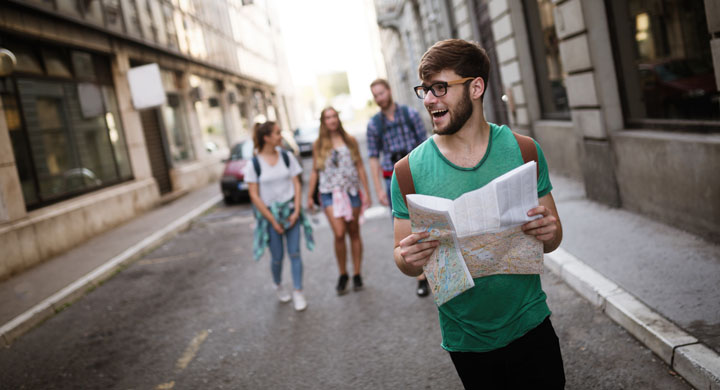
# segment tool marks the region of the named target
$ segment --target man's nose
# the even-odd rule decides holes
[[[424,105],[427,106],[435,103],[436,101],[437,103],[437,97],[431,92],[433,91],[427,91],[425,96],[423,100]]]

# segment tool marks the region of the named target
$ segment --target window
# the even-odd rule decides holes
[[[163,3],[163,17],[164,17],[167,36],[167,44],[171,49],[178,50],[178,39],[177,34],[175,28],[174,15],[174,11],[173,6],[167,3]]]
[[[18,72],[0,82],[0,96],[2,100],[24,198],[27,208],[33,209],[132,178],[132,174],[114,90],[109,77],[109,61],[103,57],[84,52],[29,44],[21,47],[34,49],[26,49],[26,57],[42,61],[39,74],[36,67],[29,67],[33,71]]]
[[[56,0],[57,7],[60,12],[76,17],[81,18],[89,22],[99,25],[103,25],[103,18],[100,0]]]
[[[197,113],[201,128],[202,137],[206,152],[210,154],[218,153],[223,154],[228,153],[228,144],[225,131],[223,111],[219,104],[219,100],[221,93],[220,86],[223,84],[218,80],[213,80],[192,75],[190,77],[190,83],[193,88],[199,87],[201,100],[195,102],[194,106]]]
[[[524,0],[532,54],[534,62],[538,91],[543,118],[556,119],[570,119],[570,114],[565,84],[566,74],[563,69],[559,49],[559,42],[556,32],[555,23],[553,14],[555,7],[553,0]]]
[[[121,8],[125,22],[125,26],[128,34],[132,36],[139,37],[143,36],[142,28],[138,11],[137,6],[134,0],[121,0],[122,4],[122,8]]]
[[[167,102],[161,108],[163,121],[171,157],[173,162],[189,161],[194,159],[194,155],[189,130],[187,123],[187,115],[183,98],[179,86],[179,82],[177,73],[162,69],[161,74],[164,88],[167,93]]]
[[[624,110],[628,124],[634,127],[678,127],[678,121],[682,121],[682,127],[692,126],[702,129],[718,128],[716,121],[720,121],[720,97],[715,79],[704,0],[613,0],[608,3],[611,16],[614,42]]]
[[[103,0],[103,8],[105,16],[105,24],[108,29],[119,32],[123,32],[123,27],[121,10],[120,5],[120,0]]]
[[[16,165],[24,198],[26,204],[33,204],[38,202],[36,187],[36,183],[33,171],[34,170],[27,135],[23,130],[19,105],[14,93],[13,92],[14,87],[12,81],[8,78],[5,83],[0,83],[0,96],[2,100],[3,107],[12,145]]]

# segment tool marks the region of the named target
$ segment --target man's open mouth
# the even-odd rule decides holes
[[[439,118],[445,115],[448,111],[449,110],[431,110],[430,113],[434,118]]]

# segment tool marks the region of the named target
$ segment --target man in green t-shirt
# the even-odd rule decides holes
[[[538,275],[500,274],[474,278],[475,286],[438,307],[442,338],[442,347],[448,351],[465,388],[563,388],[565,380],[563,364],[558,340],[549,318],[550,314]],[[416,193],[454,199],[467,192],[482,187],[497,177],[524,163],[517,141],[508,127],[487,123],[483,113],[483,99],[489,71],[489,60],[484,50],[475,44],[456,38],[435,43],[423,56],[419,66],[419,74],[422,84],[414,89],[431,116],[434,135],[410,153],[409,162]],[[418,276],[437,246],[438,241],[426,240],[428,233],[412,233],[407,208],[396,179],[393,175],[392,188],[395,245],[394,256],[397,267],[408,276]],[[528,211],[528,216],[541,216],[522,226],[523,232],[541,241],[545,253],[555,250],[562,240],[562,228],[552,196],[547,164],[539,145],[535,144],[538,154],[538,190],[539,206]]]

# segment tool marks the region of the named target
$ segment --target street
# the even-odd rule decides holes
[[[414,294],[415,281],[399,273],[391,259],[392,231],[386,208],[370,208],[367,221],[363,224],[365,290],[338,297],[333,289],[338,275],[332,248],[332,235],[323,214],[314,214],[316,249],[311,253],[303,246],[304,286],[309,305],[305,312],[295,312],[291,304],[278,303],[273,291],[267,254],[257,263],[251,257],[253,219],[250,206],[246,203],[229,206],[219,205],[193,223],[190,229],[170,240],[46,322],[19,338],[8,348],[0,350],[0,389],[259,389],[264,388],[319,389],[344,388],[361,389],[462,388],[448,354],[441,348],[437,313],[431,298],[419,298]],[[647,349],[548,271],[542,278],[562,348],[568,389],[686,389],[690,387]],[[287,258],[283,272],[285,284],[291,283]],[[311,166],[310,160],[305,161],[306,172]]]

